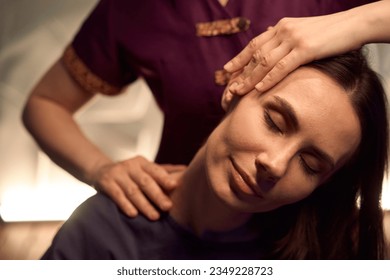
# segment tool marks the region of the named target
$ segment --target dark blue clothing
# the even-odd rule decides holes
[[[208,233],[200,238],[176,223],[168,214],[164,214],[160,220],[153,222],[140,215],[136,218],[130,218],[122,213],[112,200],[101,194],[96,194],[78,207],[69,219],[62,227],[55,237],[51,246],[41,259],[139,259],[143,260],[152,259],[259,259],[264,258],[264,248],[262,248],[259,235],[249,241],[242,242],[238,241],[243,235],[244,228],[224,233]]]

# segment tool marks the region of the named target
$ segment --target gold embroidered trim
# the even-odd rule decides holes
[[[82,61],[78,56],[75,51],[70,44],[65,50],[63,55],[62,60],[65,66],[71,75],[83,88],[89,92],[94,93],[99,92],[108,95],[114,95],[120,92],[121,88],[116,87],[109,84],[101,79],[90,71],[90,70]]]
[[[245,31],[249,28],[250,24],[250,20],[243,17],[236,17],[236,18],[220,20],[209,22],[202,22],[196,24],[196,32],[197,36],[201,36],[206,37],[222,35],[228,35],[236,33]]]
[[[231,75],[232,74],[226,71],[227,70],[221,69],[223,70],[219,70],[215,71],[214,77],[215,79],[215,84],[221,86],[226,86],[228,83],[230,79]]]

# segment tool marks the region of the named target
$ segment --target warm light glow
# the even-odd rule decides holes
[[[114,99],[100,95],[78,112],[76,119],[84,133],[111,158],[118,161],[140,155],[152,160],[156,155],[163,125],[163,116],[144,80],[138,80],[124,93]],[[53,163],[46,154],[38,150],[36,158],[29,159],[32,163],[28,168],[34,171],[34,176],[26,176],[29,170],[20,170],[19,158],[23,159],[27,156],[23,153],[18,159],[15,155],[9,159],[15,161],[8,165],[13,167],[12,172],[7,173],[7,178],[2,178],[0,189],[0,214],[2,219],[7,222],[26,221],[60,221],[68,219],[77,206],[96,192],[93,188],[81,182]],[[17,146],[16,151],[21,150]],[[133,105],[130,109],[129,104]]]
[[[386,210],[390,210],[390,183],[387,177],[383,185],[382,200],[382,208]]]
[[[60,221],[65,220],[69,217],[76,207],[86,199],[96,193],[95,189],[79,183],[63,187],[40,186],[35,188],[30,186],[11,188],[4,192],[1,200],[0,209],[1,218],[6,222],[31,221]]]

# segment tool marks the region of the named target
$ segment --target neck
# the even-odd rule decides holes
[[[193,230],[196,235],[200,236],[207,231],[220,232],[229,231],[239,227],[246,223],[250,219],[251,214],[239,212],[230,207],[218,198],[210,187],[208,182],[204,163],[205,149],[201,148],[187,169],[182,178],[180,186],[172,195],[173,205],[170,214],[178,223]]]

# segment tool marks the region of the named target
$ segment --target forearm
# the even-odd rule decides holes
[[[73,117],[74,113],[87,103],[95,94],[84,89],[72,78],[59,59],[47,72],[33,90],[28,99],[23,112],[23,121],[25,126],[45,153],[57,164],[77,178],[109,196],[119,207],[126,214],[131,217],[137,216],[139,210],[152,220],[158,219],[159,214],[148,200],[148,198],[156,204],[161,210],[168,210],[171,206],[171,201],[161,188],[171,191],[177,184],[177,179],[172,177],[171,172],[185,170],[184,166],[160,166],[140,156],[118,162],[114,162],[108,157],[86,137]],[[147,199],[143,192],[147,194]]]
[[[57,164],[82,181],[88,184],[92,184],[94,171],[101,166],[112,162],[111,160],[100,151],[92,142],[88,140],[74,120],[71,113],[64,108],[47,98],[39,96],[32,96],[29,100],[25,108],[23,115],[23,120],[26,127],[44,152]]]
[[[357,7],[353,9],[349,10],[345,12],[345,20],[350,20],[351,24],[351,32],[353,32],[358,39],[361,45],[369,43],[390,43],[390,0],[382,0],[369,4]]]
[[[23,121],[26,127],[44,152],[57,164],[82,181],[89,184],[94,184],[94,175],[98,168],[106,164],[111,163],[111,160],[106,156],[90,141],[86,138],[73,118],[73,114],[91,99],[95,94],[86,91],[78,85],[68,73],[61,62],[57,61],[42,78],[33,90],[30,95],[25,106],[23,114]]]
[[[321,16],[294,18],[283,18],[277,24],[255,38],[235,57],[224,66],[226,70],[232,73],[240,71],[239,82],[230,86],[229,90],[233,93],[241,95],[247,93],[254,88],[263,93],[272,87],[298,67],[313,61],[355,50],[369,43],[390,43],[390,0],[382,0],[341,12]]]

